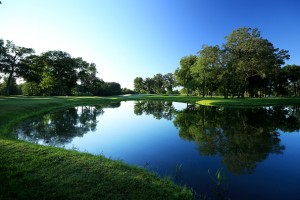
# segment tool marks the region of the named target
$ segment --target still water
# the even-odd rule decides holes
[[[207,107],[160,101],[129,101],[125,102],[94,106],[80,106],[46,114],[30,120],[19,126],[15,132],[19,139],[35,143],[73,149],[124,161],[124,162],[145,168],[162,176],[169,176],[177,183],[191,187],[197,196],[215,199],[300,199],[300,107],[265,107],[246,109]]]

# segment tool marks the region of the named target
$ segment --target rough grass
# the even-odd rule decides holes
[[[167,179],[161,179],[157,176],[143,169],[127,165],[119,161],[110,160],[101,156],[94,156],[90,154],[50,147],[40,146],[17,141],[7,140],[0,139],[0,158],[1,162],[0,167],[1,172],[0,177],[0,199],[191,199],[192,195],[191,191],[185,188],[176,185]]]

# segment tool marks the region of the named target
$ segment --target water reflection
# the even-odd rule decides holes
[[[21,125],[16,131],[18,139],[25,140],[34,143],[42,144],[46,144],[51,146],[62,147],[71,142],[74,137],[82,137],[86,133],[90,131],[95,131],[98,122],[97,117],[104,114],[104,108],[116,108],[120,106],[120,102],[109,104],[104,105],[88,106],[80,106],[59,111],[43,115],[38,118],[33,119],[28,122]]]
[[[255,169],[257,164],[267,158],[269,154],[282,154],[285,148],[280,142],[278,129],[287,132],[299,131],[299,107],[272,107],[240,109],[197,106],[187,105],[187,108],[182,110],[175,110],[170,103],[156,101],[158,102],[136,102],[134,109],[136,114],[146,113],[151,114],[156,118],[173,119],[169,116],[175,115],[174,123],[175,127],[179,129],[179,137],[185,140],[197,142],[199,154],[209,156],[221,155],[222,159],[228,170],[237,174],[252,173]]]
[[[121,159],[130,164],[144,167],[161,175],[173,177],[177,183],[187,185],[200,195],[216,196],[216,199],[224,199],[227,195],[234,199],[297,199],[300,195],[297,183],[300,179],[300,174],[298,169],[300,152],[299,142],[300,134],[288,134],[294,132],[299,132],[300,126],[300,107],[266,107],[245,109],[208,107],[160,101],[129,101],[115,104],[91,106],[81,106],[47,114],[31,120],[20,126],[15,132],[20,139],[36,143],[69,148],[76,147],[76,149],[94,154],[102,154],[113,159]],[[222,177],[226,177],[224,182]],[[290,198],[286,197],[288,193]]]
[[[253,173],[258,163],[262,162],[271,154],[283,154],[285,147],[281,142],[279,131],[290,132],[298,131],[300,126],[300,111],[299,107],[267,107],[243,109],[223,108],[199,106],[186,104],[185,109],[176,109],[172,102],[158,101],[136,101],[134,104],[134,114],[138,116],[145,114],[151,115],[156,119],[161,119],[172,120],[174,125],[177,129],[179,137],[184,140],[191,141],[197,144],[198,153],[202,156],[221,156],[223,163],[229,171],[239,174],[249,174]],[[100,122],[98,117],[104,114],[104,108],[116,108],[120,106],[120,103],[92,106],[81,106],[47,114],[23,124],[17,129],[16,133],[19,139],[25,140],[36,143],[62,147],[72,142],[73,138],[77,137],[81,137],[86,133],[95,131],[97,126]],[[131,127],[136,127],[133,121]]]
[[[136,101],[134,107],[134,112],[136,115],[140,115],[144,114],[149,115],[149,114],[153,115],[154,118],[159,119],[165,119],[169,120],[173,119],[175,112],[175,107],[174,107],[172,102],[160,101]]]

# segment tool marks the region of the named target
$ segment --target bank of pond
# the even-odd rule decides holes
[[[32,143],[69,149],[96,155],[100,155],[148,170],[157,174],[161,177],[167,177],[179,185],[186,186],[192,190],[195,198],[206,199],[297,199],[300,195],[300,191],[297,183],[300,181],[300,173],[298,169],[300,153],[300,107],[296,105],[290,106],[270,106],[250,108],[211,107],[187,102],[183,103],[158,100],[132,100],[101,104],[85,105],[79,105],[50,112],[28,119],[14,128],[13,133],[15,139],[27,141]]]

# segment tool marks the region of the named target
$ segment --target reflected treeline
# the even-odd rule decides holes
[[[97,124],[97,116],[104,114],[103,108],[115,108],[120,106],[120,102],[116,103],[108,104],[104,105],[90,106],[79,106],[74,108],[70,108],[55,112],[50,113],[43,115],[20,126],[16,131],[17,136],[19,139],[29,141],[29,142],[47,144],[53,146],[57,146],[61,147],[71,142],[74,137],[82,137],[86,133],[90,131],[95,131]]]
[[[136,115],[140,115],[144,114],[148,115],[152,115],[157,119],[165,119],[170,120],[174,118],[175,109],[172,103],[173,102],[159,101],[136,101],[134,107],[134,112]]]
[[[190,107],[176,113],[174,124],[179,130],[180,137],[187,140],[196,141],[201,155],[221,155],[224,163],[230,171],[240,174],[245,173],[252,173],[258,163],[266,159],[268,155],[272,153],[277,154],[282,154],[285,147],[280,144],[278,128],[285,132],[299,131],[300,121],[299,107],[270,107],[246,109],[220,108],[212,107],[198,106],[196,107]]]

